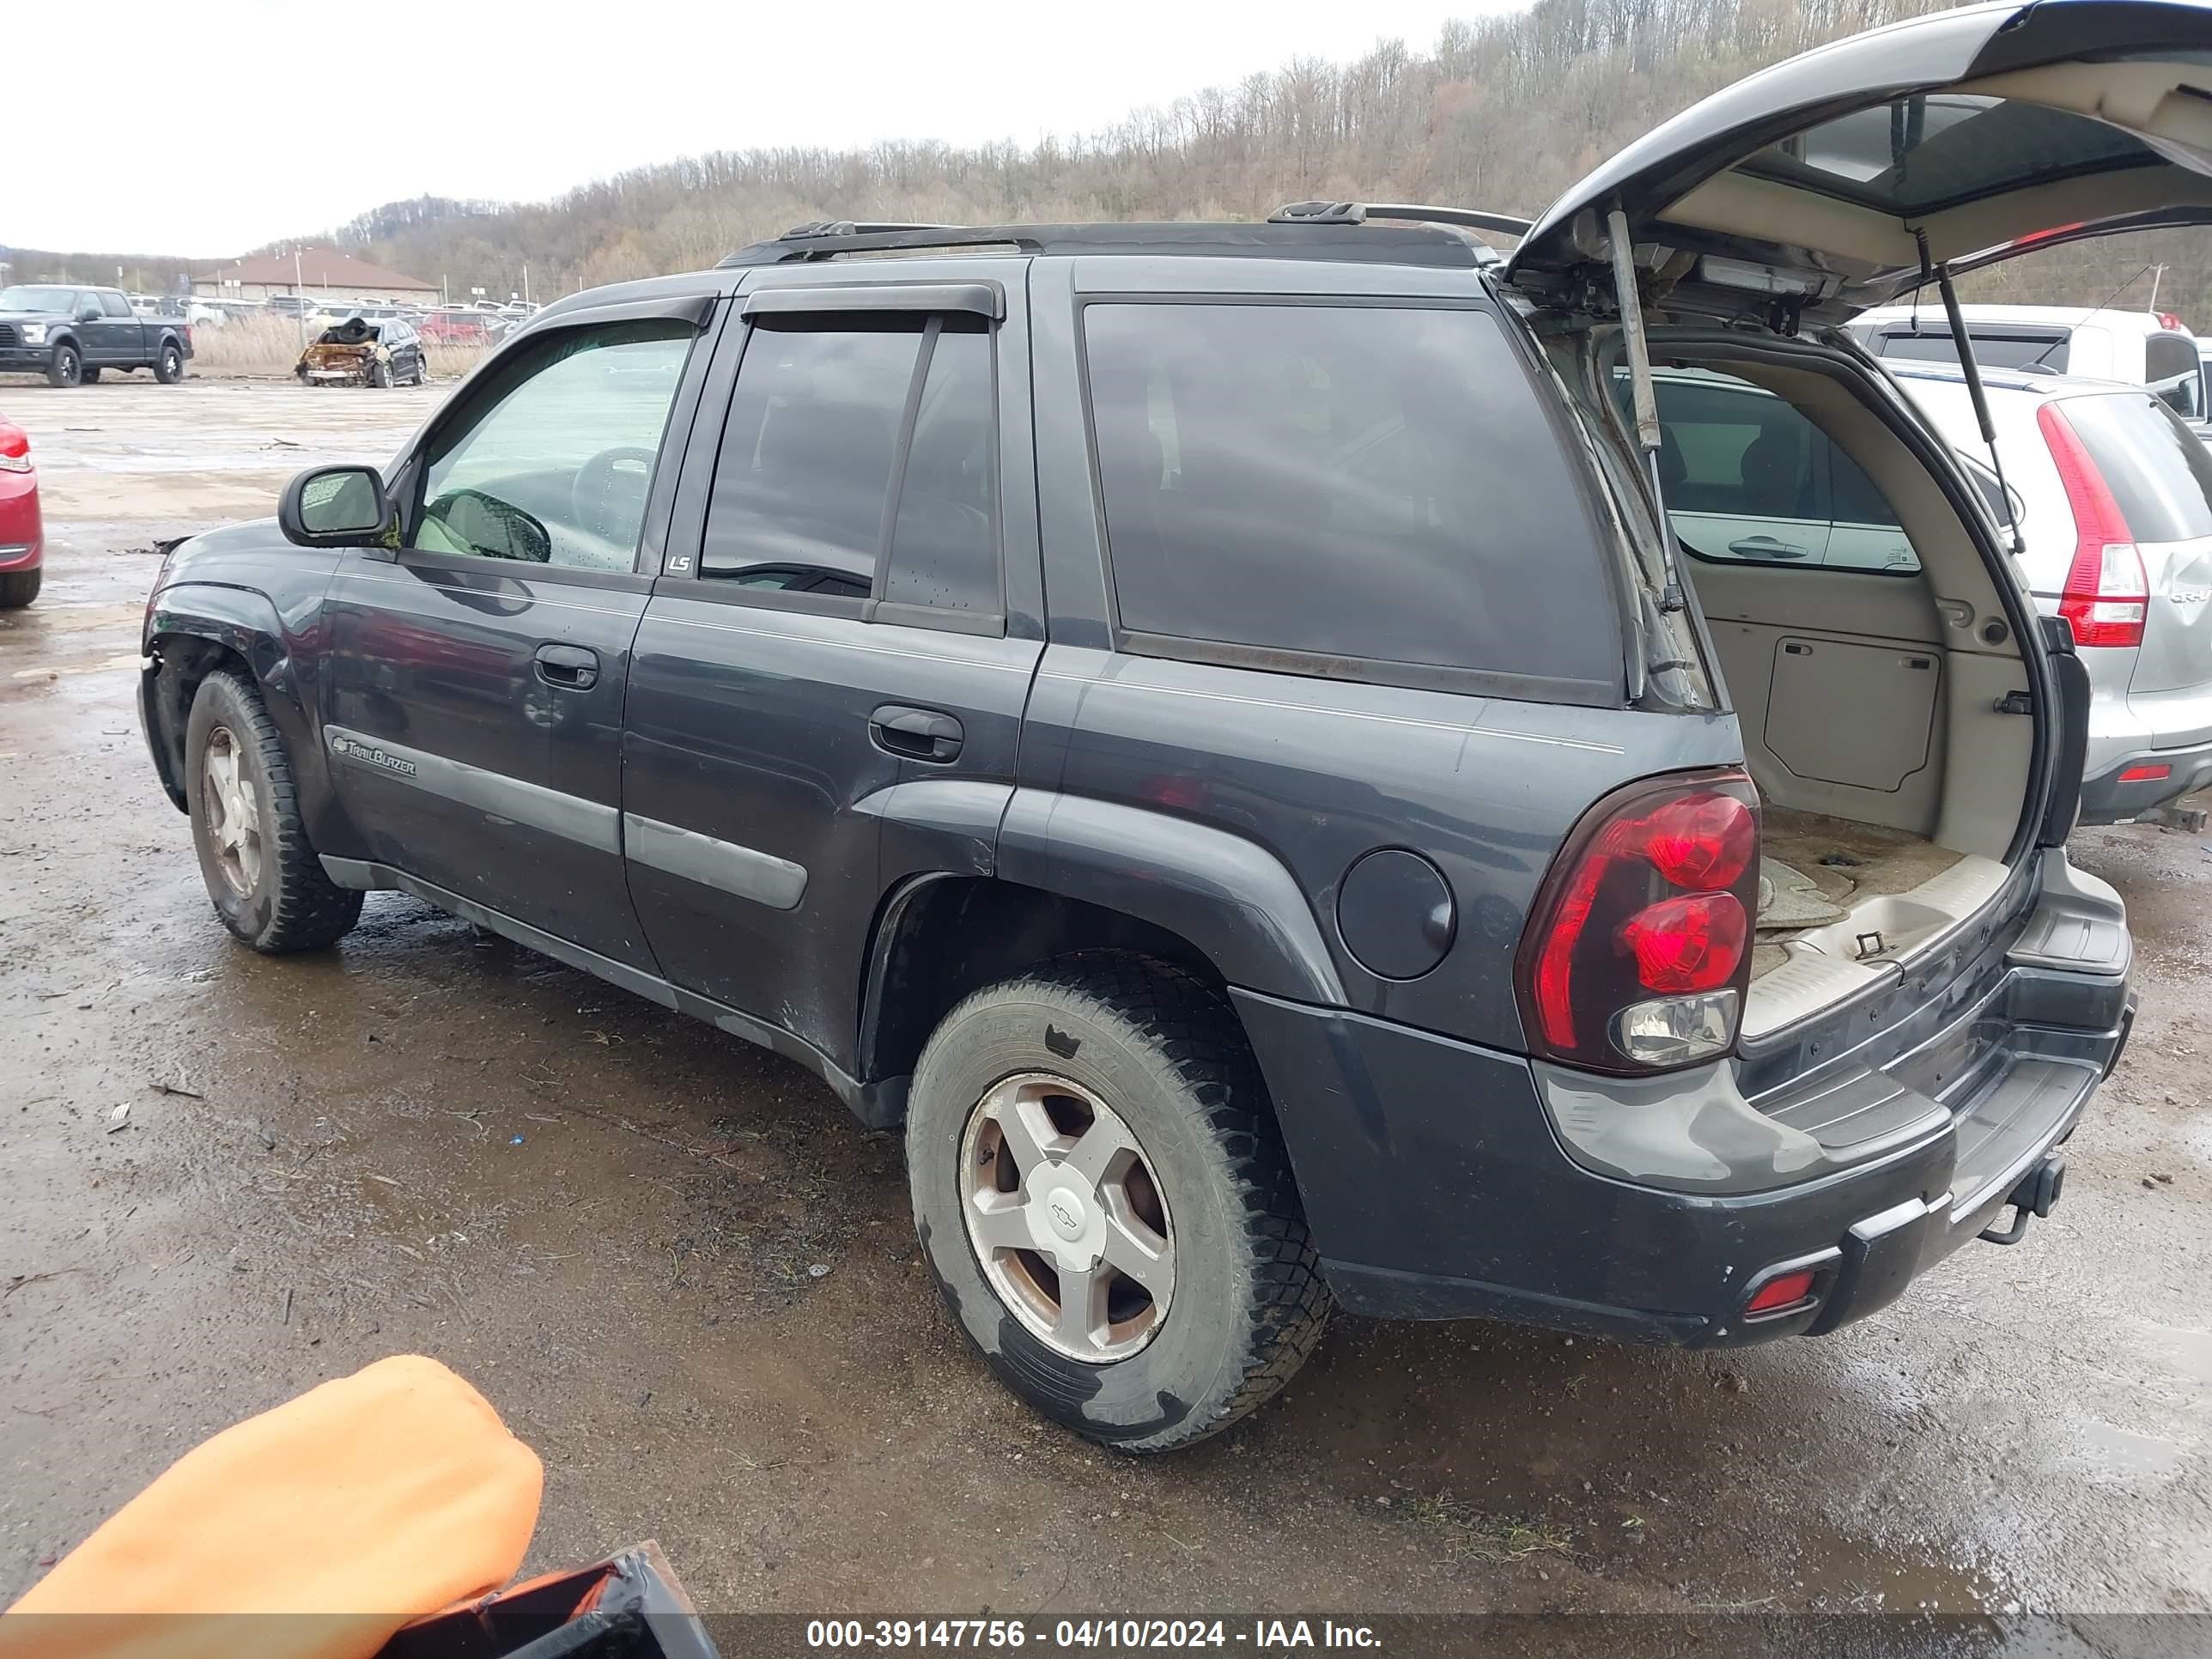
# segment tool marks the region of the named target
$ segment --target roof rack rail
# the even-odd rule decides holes
[[[804,222],[786,231],[775,240],[781,241],[793,241],[827,236],[878,234],[911,231],[951,231],[963,228],[930,222],[865,222],[826,220]]]
[[[1027,254],[1196,254],[1407,264],[1449,269],[1495,264],[1503,256],[1460,228],[1439,223],[1379,226],[1367,235],[1316,234],[1305,221],[1279,219],[1273,222],[1181,222],[892,227],[834,221],[799,226],[782,236],[738,248],[716,263],[720,269],[822,262],[855,255],[997,249]]]
[[[1361,223],[1369,219],[1433,222],[1520,237],[1528,234],[1534,222],[1523,217],[1479,210],[1422,204],[1310,202],[1288,204],[1269,217],[1270,223]]]

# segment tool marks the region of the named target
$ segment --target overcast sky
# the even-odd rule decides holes
[[[94,9],[46,9],[42,54],[83,23],[137,73],[12,76],[4,100],[18,160],[0,185],[0,245],[211,258],[336,224],[389,200],[428,193],[532,201],[624,168],[706,149],[935,138],[957,143],[1091,131],[1143,106],[1308,56],[1348,60],[1385,37],[1426,49],[1446,19],[1511,9],[1515,0],[1142,0],[953,7],[921,3],[671,3],[669,0],[517,0],[501,6],[322,7],[273,0],[233,0],[209,8],[107,0]]]

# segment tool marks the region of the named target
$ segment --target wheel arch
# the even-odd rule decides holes
[[[141,703],[146,733],[163,790],[180,811],[185,809],[185,729],[193,698],[208,676],[227,669],[240,672],[255,684],[287,744],[295,771],[321,777],[323,759],[287,654],[282,625],[272,600],[252,590],[207,583],[183,583],[161,590],[149,611],[143,648],[149,661],[142,672]]]
[[[1346,995],[1310,904],[1291,874],[1264,848],[1221,830],[1116,803],[1015,789],[1001,823],[994,857],[966,869],[914,874],[890,889],[878,907],[860,988],[857,1065],[885,1123],[902,1116],[904,1086],[923,1045],[943,1016],[970,992],[1084,950],[1109,950],[1145,957],[1189,973],[1220,993],[1242,1026],[1226,991],[1234,985],[1305,1003],[1340,1006]]]

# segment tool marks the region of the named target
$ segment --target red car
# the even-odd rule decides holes
[[[38,594],[42,581],[43,533],[36,474],[30,456],[28,437],[22,428],[0,416],[0,610],[27,606]]]
[[[437,308],[423,315],[416,325],[424,341],[445,344],[489,344],[497,341],[504,333],[504,321],[469,307]]]

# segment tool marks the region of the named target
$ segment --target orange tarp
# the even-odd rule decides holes
[[[505,1584],[523,1562],[543,1490],[540,1462],[472,1387],[443,1365],[418,1355],[386,1358],[222,1431],[185,1455],[54,1567],[0,1619],[0,1659],[365,1659],[404,1622]]]

